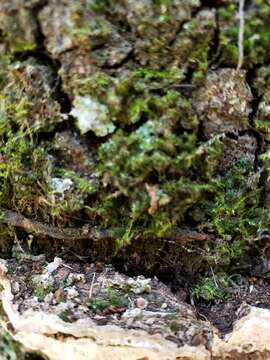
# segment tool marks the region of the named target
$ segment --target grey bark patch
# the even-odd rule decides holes
[[[252,93],[245,79],[245,70],[238,71],[231,69],[221,69],[216,71],[210,71],[203,85],[194,96],[194,105],[203,123],[203,132],[206,137],[210,137],[211,135],[231,132],[237,134],[241,131],[249,128],[248,116],[251,111],[251,107],[250,103],[252,99]]]
[[[217,167],[217,172],[223,175],[232,168],[233,164],[234,164],[242,158],[247,157],[254,163],[255,159],[255,155],[257,147],[257,141],[254,135],[244,134],[245,135],[240,135],[237,139],[233,139],[229,137],[224,137],[222,142],[224,147],[223,148],[223,153]]]

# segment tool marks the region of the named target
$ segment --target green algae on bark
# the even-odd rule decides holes
[[[53,73],[49,67],[38,63],[35,59],[31,58],[24,62],[18,62],[6,64],[5,71],[3,68],[2,79],[3,83],[1,87],[1,94],[2,122],[6,122],[8,127],[12,123],[16,124],[23,130],[32,134],[38,131],[52,131],[58,122],[63,121],[64,117],[60,110],[60,105],[55,99],[56,93]]]

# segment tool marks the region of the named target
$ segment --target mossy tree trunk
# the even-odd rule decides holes
[[[244,59],[242,69],[237,69],[239,20],[237,2],[232,0],[217,1],[181,0],[46,0],[16,1],[2,0],[0,6],[0,204],[2,209],[0,251],[3,257],[11,256],[13,244],[35,253],[46,252],[49,256],[67,252],[88,257],[89,261],[112,261],[123,268],[155,274],[171,279],[177,276],[179,281],[196,281],[211,271],[221,278],[248,265],[250,274],[268,258],[269,198],[269,110],[270,6],[267,0],[251,0],[245,6]]]

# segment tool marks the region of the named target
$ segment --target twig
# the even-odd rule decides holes
[[[40,222],[32,219],[27,218],[19,213],[6,209],[0,207],[0,223],[4,223],[8,225],[8,226],[21,228],[27,232],[37,235],[46,236],[60,240],[70,241],[74,241],[82,239],[104,240],[114,237],[110,230],[100,230],[95,227],[78,229],[76,228],[60,228],[46,224]]]
[[[238,42],[238,59],[237,70],[240,70],[243,64],[244,56],[244,29],[245,23],[244,16],[245,18],[244,10],[245,0],[239,0],[239,7],[238,11],[239,21]]]
[[[212,267],[210,267],[213,278],[216,288],[219,288],[218,283],[217,283],[215,275],[213,270]]]
[[[93,298],[92,297],[93,289],[96,275],[95,271],[92,278],[90,289],[89,292],[89,299]]]
[[[119,239],[119,237],[126,229],[119,227],[114,227],[107,229],[100,229],[96,226],[79,228],[61,228],[30,219],[14,211],[3,208],[0,207],[0,223],[2,223],[12,227],[20,228],[29,233],[38,236],[44,236],[67,242],[74,242],[78,240],[89,239],[95,241],[99,241]],[[182,229],[174,226],[172,229],[168,230],[168,234],[164,234],[164,239],[168,239],[173,242],[182,245],[192,242],[202,242],[211,240],[211,238],[208,234],[202,233],[188,229]],[[144,228],[137,228],[138,232],[142,238],[149,238]]]

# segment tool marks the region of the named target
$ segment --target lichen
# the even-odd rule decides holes
[[[245,71],[237,71],[229,68],[227,69],[221,69],[217,71],[209,71],[206,79],[203,85],[198,91],[194,93],[194,103],[199,114],[203,122],[203,128],[204,134],[208,137],[213,134],[232,133],[238,134],[239,131],[248,129],[249,124],[248,120],[248,116],[251,112],[251,108],[250,104],[252,99],[251,91],[245,79]]]
[[[89,96],[82,97],[75,97],[74,106],[70,114],[77,118],[77,125],[83,135],[91,129],[97,136],[105,136],[114,131],[115,127],[109,119],[109,113],[107,107]]]

